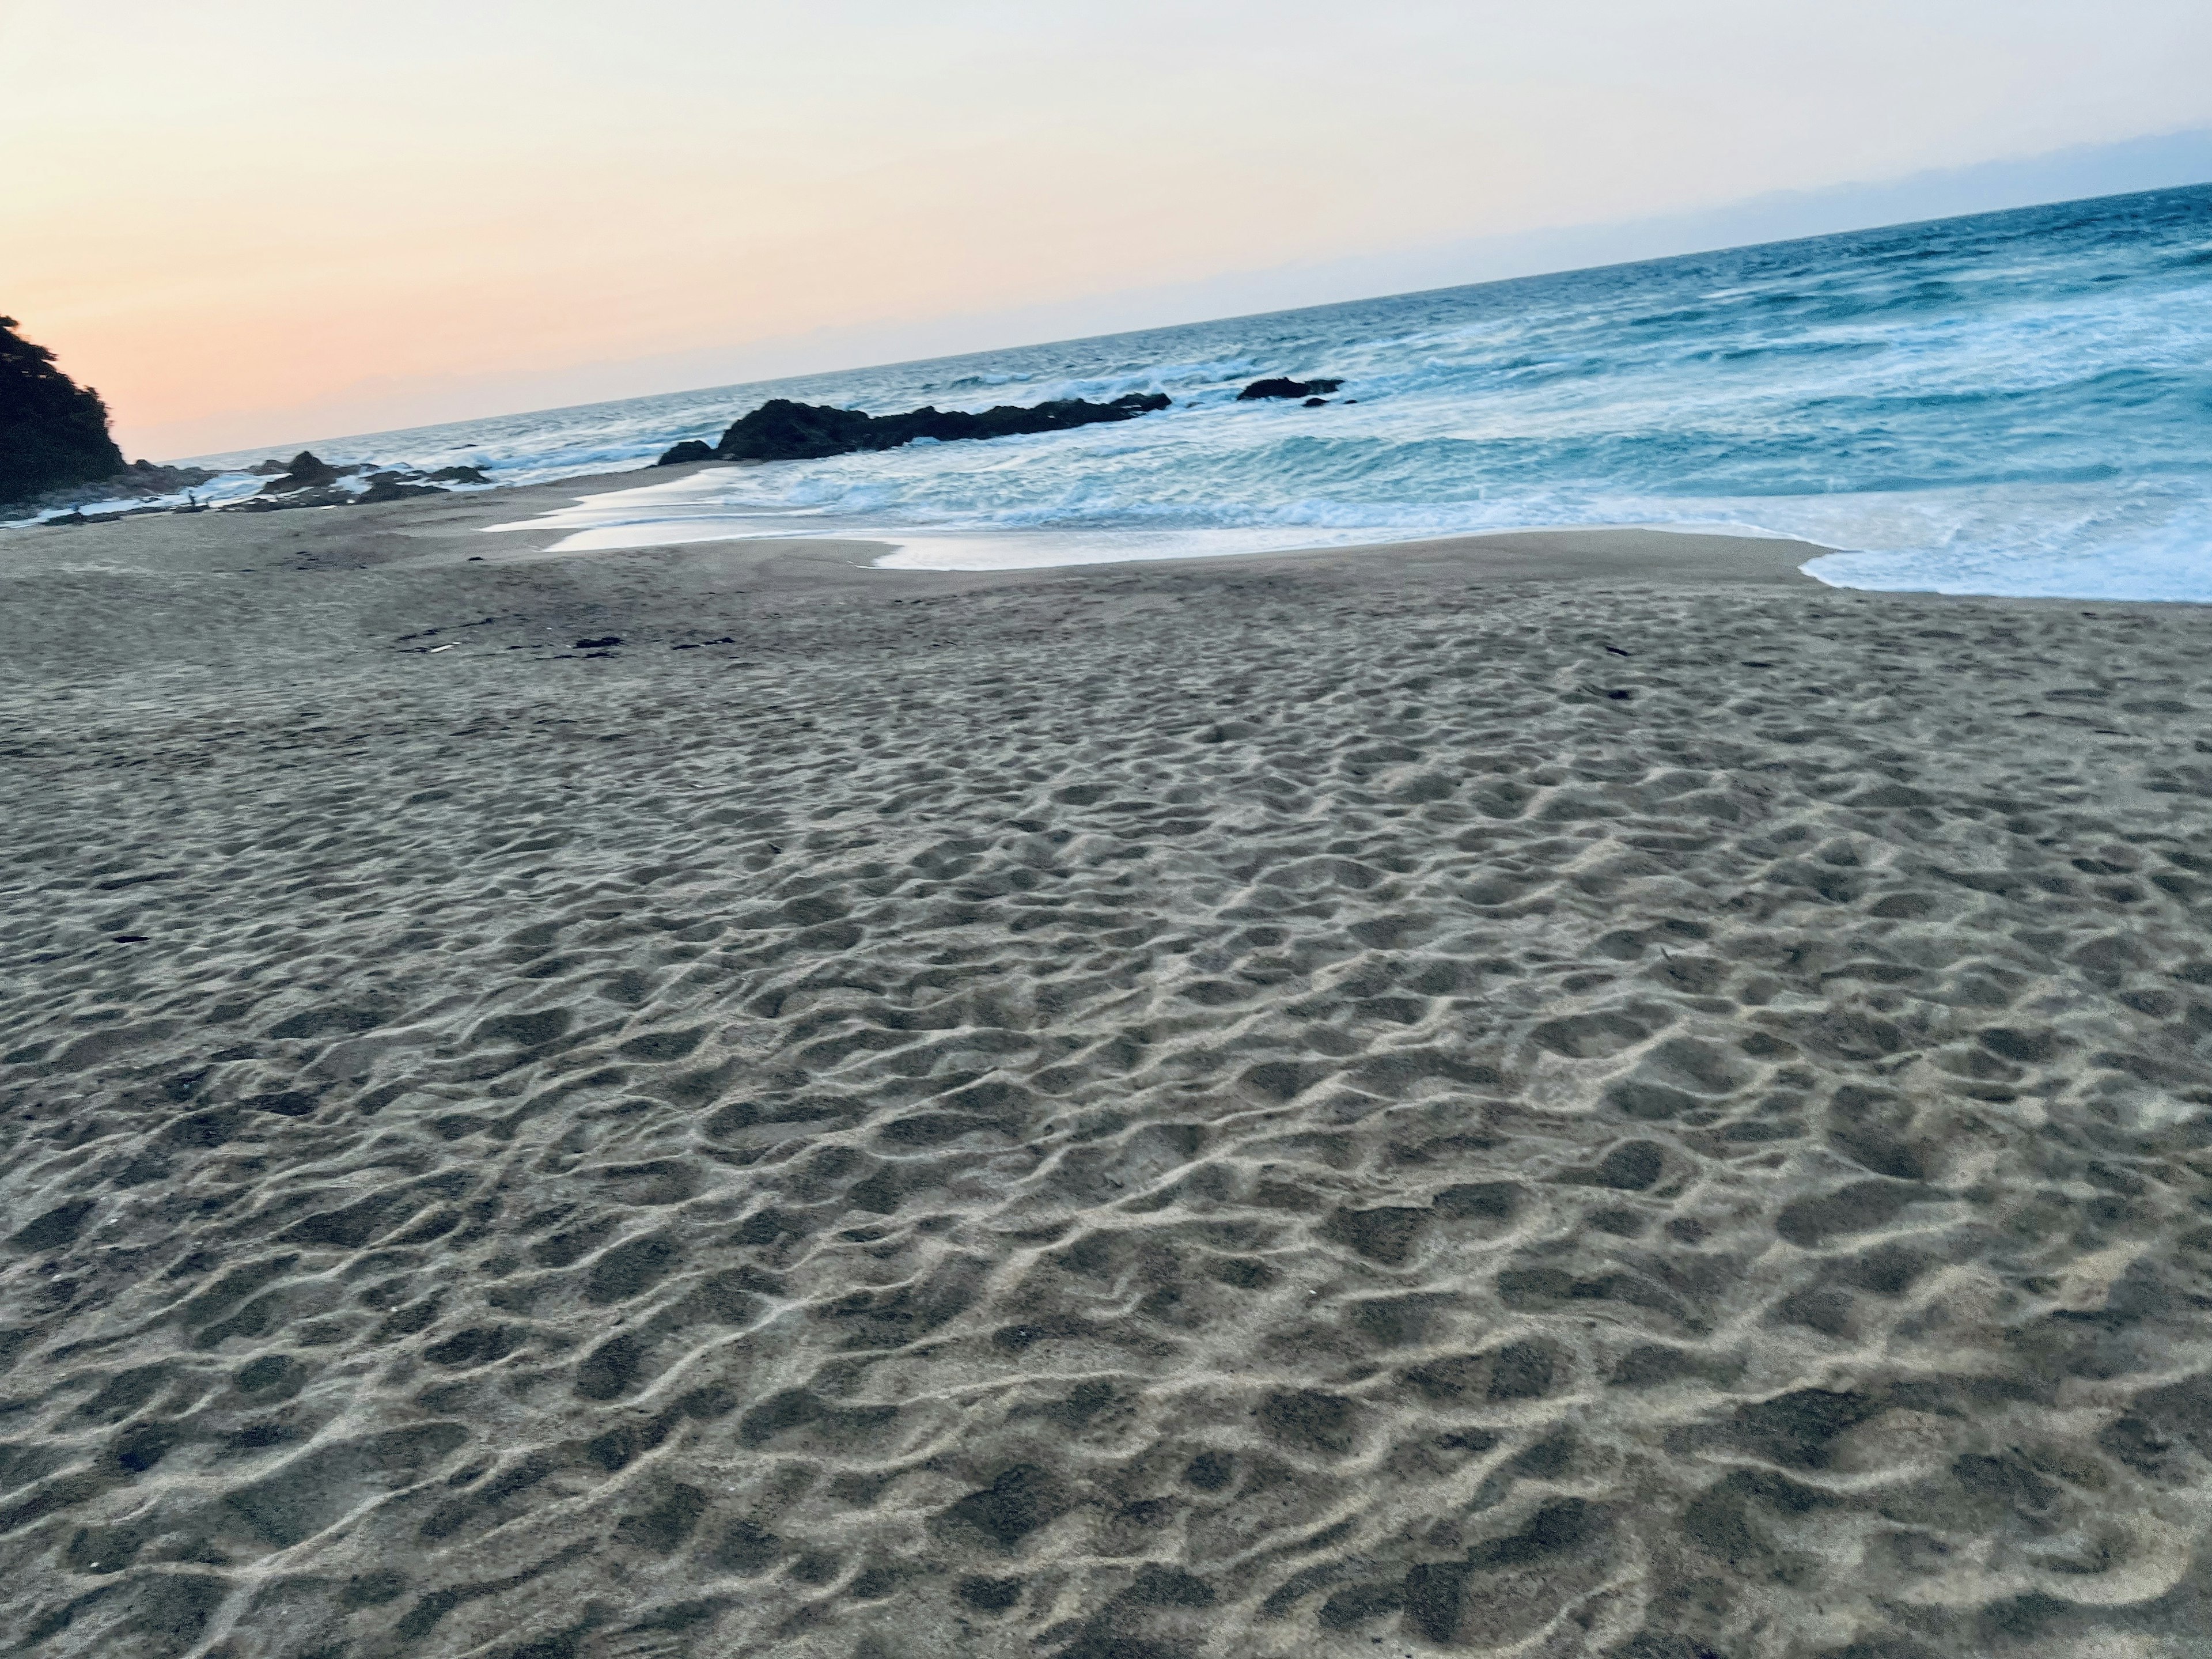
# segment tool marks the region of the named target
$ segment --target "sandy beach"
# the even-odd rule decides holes
[[[381,506],[0,532],[0,749],[8,846],[0,921],[0,1651],[106,1659],[1222,1658],[1470,1652],[1557,1659],[2192,1659],[2212,1632],[2212,619],[2203,608],[1850,593],[1799,575],[1808,545],[1630,531],[1526,533],[1358,552],[961,575],[871,570],[867,544],[774,542],[556,556],[549,534],[477,532],[635,477]]]

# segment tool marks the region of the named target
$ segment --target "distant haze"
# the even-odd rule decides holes
[[[126,451],[162,458],[1180,321],[2212,178],[2212,9],[2197,0],[1863,0],[1843,8],[1778,8],[1747,0],[1559,0],[1542,7],[1422,0],[1261,0],[744,3],[392,0],[371,14],[246,0],[191,7],[1,3],[0,305],[110,400]]]

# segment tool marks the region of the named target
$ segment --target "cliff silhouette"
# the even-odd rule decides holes
[[[124,471],[124,458],[109,434],[109,414],[102,399],[90,388],[80,386],[56,366],[52,351],[22,338],[15,319],[0,316],[0,502],[18,501],[65,486],[107,478]]]

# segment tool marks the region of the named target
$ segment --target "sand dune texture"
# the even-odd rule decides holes
[[[107,1656],[1182,1659],[1461,1651],[1640,1659],[2129,1659],[2205,1654],[2212,1622],[2212,745],[2203,611],[1846,595],[1792,577],[1775,550],[1648,538],[1530,539],[1397,554],[959,578],[860,572],[849,550],[710,548],[552,560],[466,535],[474,507],[410,504],[292,524],[150,522],[0,538],[6,821],[0,1279],[0,1652]]]

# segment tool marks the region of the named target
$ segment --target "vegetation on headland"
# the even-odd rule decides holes
[[[0,315],[0,502],[22,501],[52,490],[110,477],[125,471],[124,457],[110,434],[108,409],[95,391],[78,385],[56,365],[52,351],[21,337],[15,319]]]

